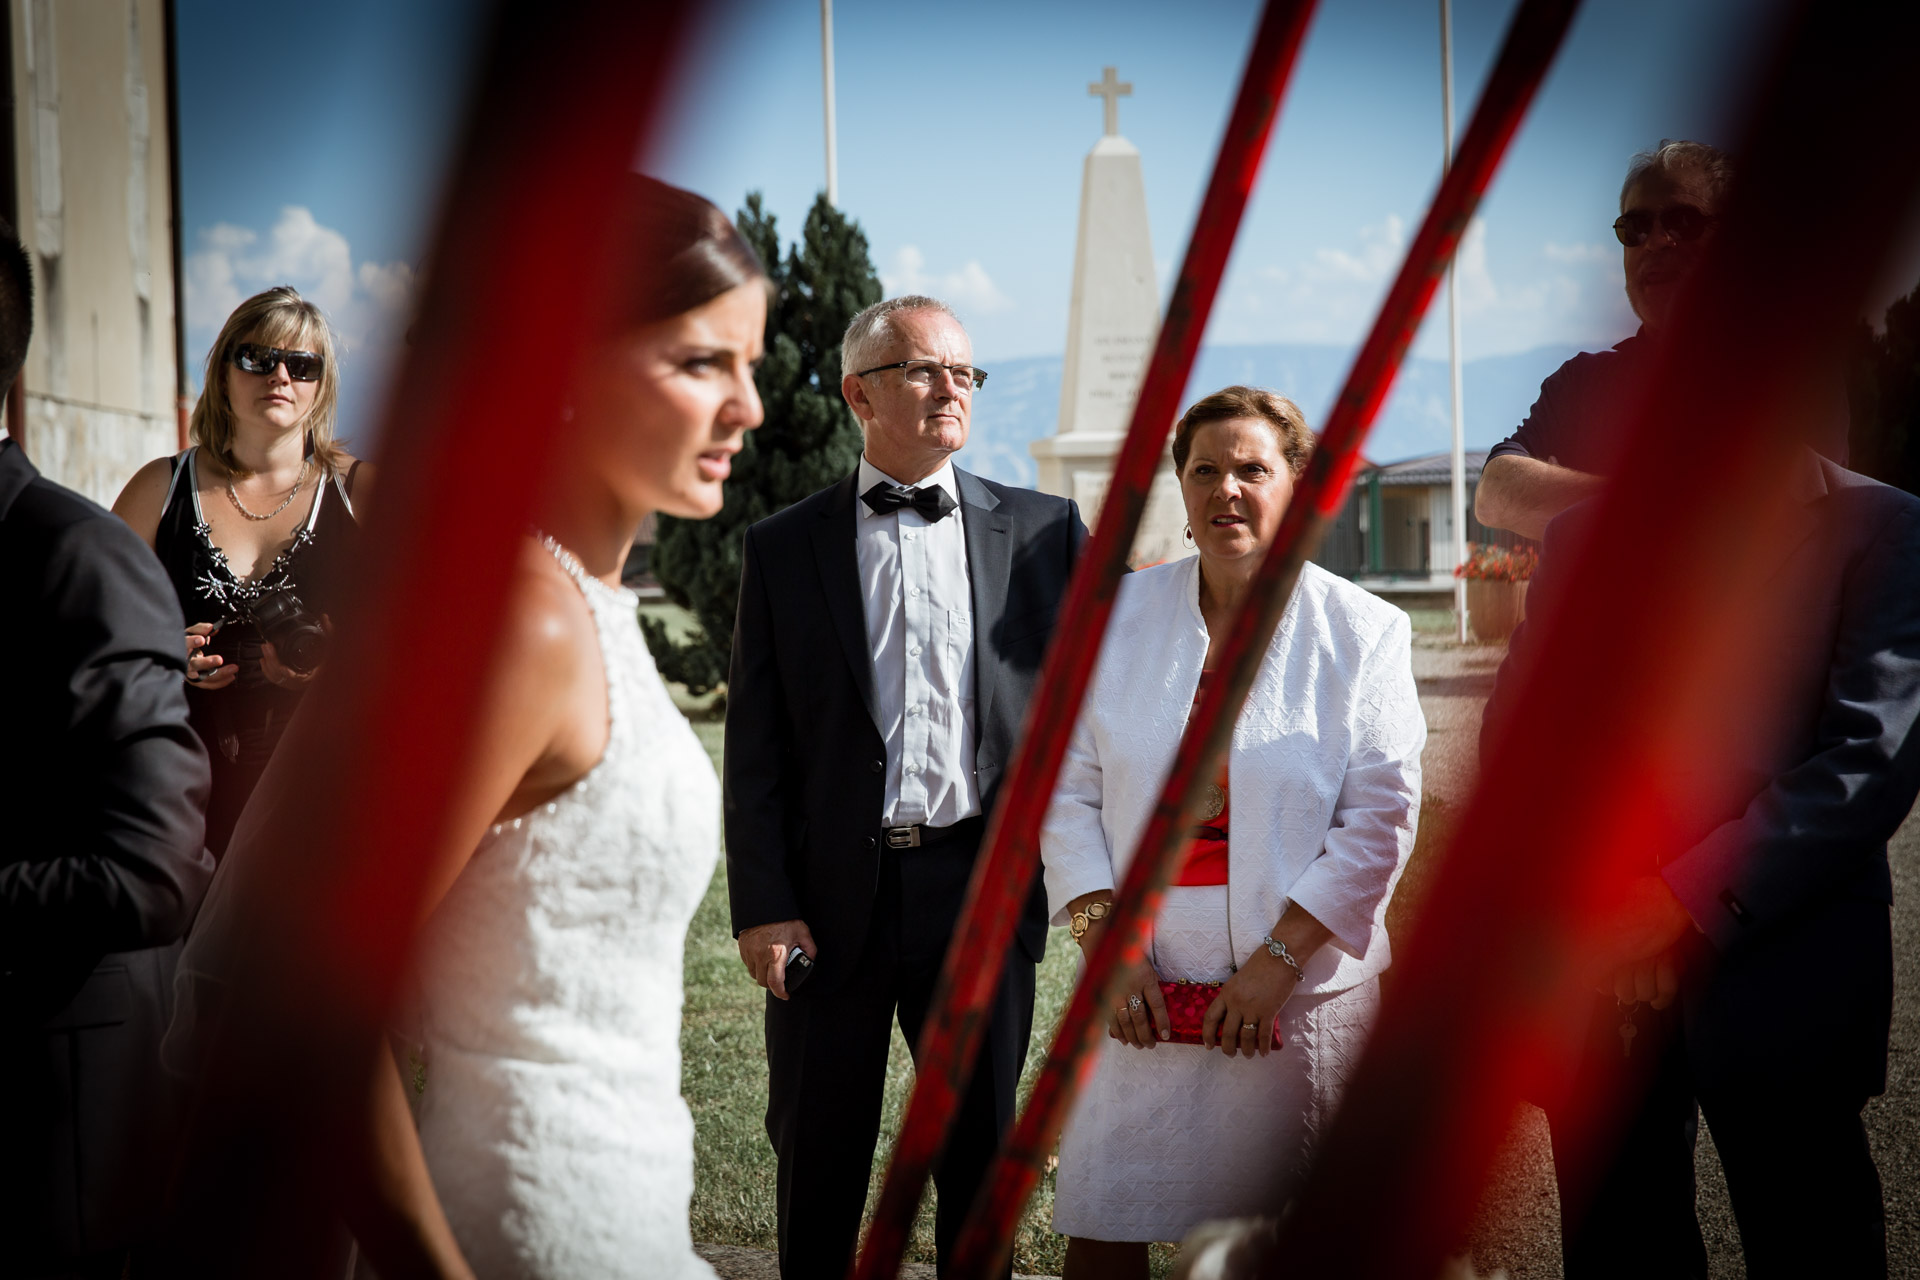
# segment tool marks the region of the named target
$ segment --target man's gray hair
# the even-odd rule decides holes
[[[1658,147],[1636,154],[1631,161],[1620,194],[1621,210],[1624,214],[1629,191],[1641,178],[1653,172],[1668,176],[1678,172],[1694,173],[1704,178],[1716,212],[1722,208],[1734,175],[1734,164],[1731,156],[1722,149],[1697,141],[1663,139]]]
[[[881,348],[895,335],[894,318],[905,313],[928,311],[939,312],[960,325],[959,318],[947,303],[926,295],[908,294],[878,302],[859,312],[849,323],[843,337],[841,352],[843,373],[856,373],[871,366]]]

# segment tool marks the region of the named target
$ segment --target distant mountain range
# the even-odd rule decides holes
[[[956,459],[961,466],[1004,483],[1032,487],[1037,475],[1028,442],[1056,433],[1063,359],[1057,356],[990,362],[991,379],[976,401],[969,445]],[[1322,424],[1354,354],[1353,348],[1304,344],[1212,346],[1201,351],[1182,404],[1224,386],[1240,383],[1276,389],[1299,403],[1316,429]],[[1578,349],[1558,345],[1467,361],[1462,368],[1465,447],[1485,449],[1513,432],[1537,397],[1540,383]],[[1408,358],[1363,448],[1367,459],[1384,463],[1446,451],[1451,447],[1450,383],[1444,360]]]

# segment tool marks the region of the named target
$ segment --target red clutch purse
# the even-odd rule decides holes
[[[1168,1043],[1201,1045],[1202,1028],[1207,1011],[1225,984],[1216,982],[1163,981],[1159,984],[1168,1013],[1170,1036]],[[1276,1032],[1272,1048],[1282,1048],[1283,1042]]]

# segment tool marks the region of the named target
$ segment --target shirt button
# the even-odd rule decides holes
[[[910,590],[910,595],[915,598],[920,597],[922,593],[920,588],[915,587]]]
[[[870,772],[877,774],[882,773],[885,767],[883,760],[873,760],[870,765]]]
[[[920,771],[918,765],[909,765],[905,767],[905,772],[910,775],[917,775]]]
[[[909,716],[921,714],[922,709],[918,706],[910,706],[906,709]]]
[[[914,530],[909,529],[907,530],[903,530],[902,535],[905,540],[911,541],[917,536]]]
[[[916,645],[909,647],[908,652],[909,657],[919,657],[922,651],[920,646]]]

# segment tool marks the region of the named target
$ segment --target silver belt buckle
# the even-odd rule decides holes
[[[885,837],[888,847],[896,849],[921,846],[921,829],[917,826],[896,827],[887,829]]]

